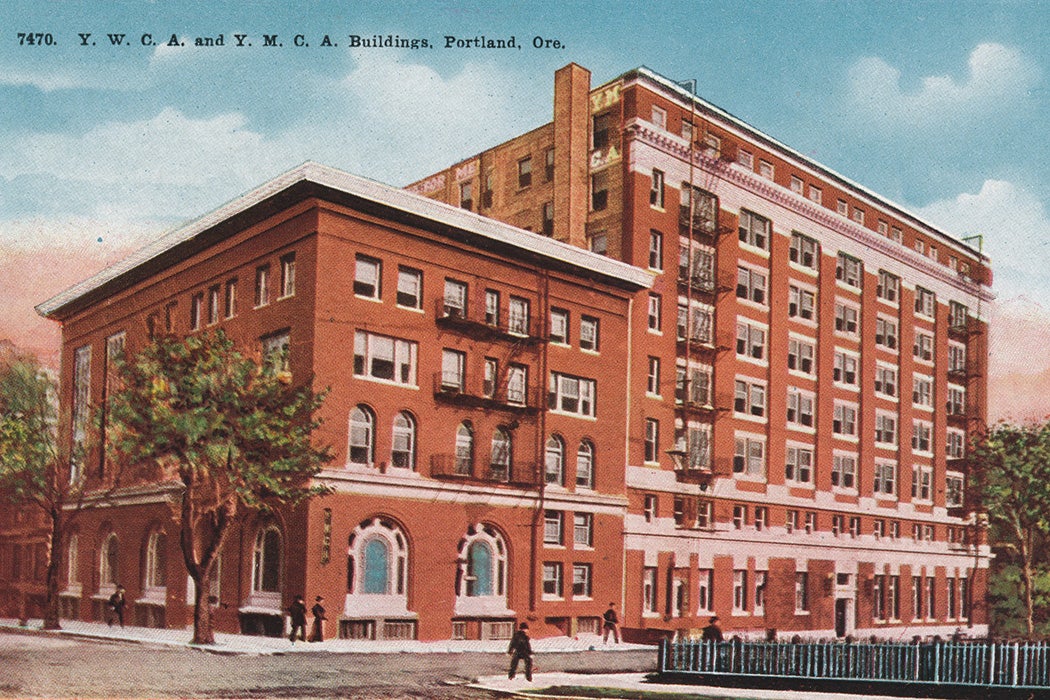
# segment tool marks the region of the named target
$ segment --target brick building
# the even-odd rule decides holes
[[[986,630],[984,599],[989,551],[963,508],[965,440],[985,416],[987,258],[913,215],[643,68],[593,88],[587,70],[571,64],[556,73],[553,121],[399,191],[310,163],[293,170],[38,308],[63,324],[62,436],[77,441],[88,407],[105,402],[108,357],[143,345],[152,332],[186,334],[217,326],[260,353],[288,346],[291,378],[330,388],[319,440],[333,446],[336,460],[320,477],[337,492],[272,518],[243,518],[223,554],[215,595],[219,628],[274,634],[294,594],[325,595],[336,632],[349,637],[506,637],[513,620],[528,619],[539,636],[594,631],[609,600],[617,603],[629,639],[693,633],[716,613],[729,633],[905,637]],[[115,505],[85,515],[66,555],[68,613],[91,619],[117,581],[128,587],[136,621],[158,625],[189,625],[188,586],[169,519],[170,489],[161,483],[123,488]],[[97,456],[82,465],[85,477],[105,483],[103,463]]]
[[[694,631],[716,612],[728,631],[756,635],[769,628],[804,635],[869,635],[905,637],[986,630],[984,599],[989,551],[963,506],[965,445],[986,415],[987,306],[992,278],[986,257],[900,207],[779,142],[650,70],[639,69],[592,88],[588,70],[570,64],[555,75],[554,121],[411,185],[409,189],[650,270],[657,279],[635,302],[630,363],[624,601],[629,629]]]

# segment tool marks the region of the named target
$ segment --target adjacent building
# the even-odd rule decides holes
[[[287,347],[289,380],[330,388],[317,440],[333,447],[335,461],[318,477],[335,492],[289,512],[241,519],[223,554],[213,597],[220,629],[277,635],[294,594],[326,596],[333,634],[354,638],[498,638],[526,618],[538,635],[597,633],[601,612],[614,601],[630,640],[693,634],[717,613],[729,634],[904,637],[987,631],[984,597],[990,551],[965,506],[965,445],[984,420],[990,268],[982,253],[644,68],[592,88],[588,70],[570,64],[555,75],[554,121],[399,190],[310,163],[287,173],[39,307],[40,313],[63,323],[61,439],[83,441],[90,408],[105,405],[113,357],[140,348],[156,333],[184,335],[219,327],[261,356]],[[190,625],[190,589],[171,520],[170,484],[123,485],[112,502],[84,514],[64,556],[66,614],[99,619],[111,588],[122,582],[140,625]],[[107,464],[98,453],[75,465],[73,476],[107,484]],[[11,548],[4,547],[1,586],[11,589]]]

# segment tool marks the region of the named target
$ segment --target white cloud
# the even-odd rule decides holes
[[[984,252],[991,257],[994,289],[1003,301],[1023,294],[1050,305],[1050,218],[1043,203],[1032,191],[1011,182],[1002,180],[986,180],[978,193],[963,193],[952,199],[936,201],[916,212],[958,236],[983,235]]]
[[[973,50],[968,58],[966,74],[961,80],[948,75],[935,75],[922,78],[917,88],[909,90],[902,86],[901,70],[878,57],[867,57],[860,60],[849,70],[848,88],[849,118],[887,131],[919,126],[958,126],[972,124],[973,117],[1003,112],[1016,108],[1040,79],[1039,69],[1016,49],[996,43],[982,43]]]

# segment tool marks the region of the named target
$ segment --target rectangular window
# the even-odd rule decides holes
[[[853,220],[862,225],[864,224],[865,218],[865,212],[860,209],[854,208],[852,216]]]
[[[895,351],[898,346],[898,325],[895,319],[879,316],[876,320],[876,327],[875,344]]]
[[[958,302],[953,301],[949,303],[949,325],[952,330],[965,330],[968,326],[969,316],[968,307]]]
[[[774,179],[774,168],[773,164],[760,158],[758,171],[760,176],[767,179],[772,180]]]
[[[653,494],[645,494],[644,498],[643,511],[645,522],[650,523],[655,521],[658,511],[658,497]]]
[[[804,183],[802,179],[796,176],[792,175],[790,178],[789,186],[791,191],[797,194],[802,195],[804,190]]]
[[[593,546],[593,515],[589,513],[574,513],[574,544],[579,547],[589,547]]]
[[[752,153],[744,149],[738,149],[738,163],[748,170],[754,170],[754,158]]]
[[[596,380],[577,377],[555,372],[551,372],[550,377],[548,399],[548,408],[556,411],[582,416],[595,417]]]
[[[701,500],[697,502],[697,510],[696,527],[702,529],[712,528],[714,525],[713,506],[713,502],[706,500]]]
[[[877,293],[878,298],[894,304],[898,303],[900,284],[900,278],[884,270],[879,270],[878,276]]]
[[[549,510],[544,511],[544,544],[561,545],[563,544],[562,534],[563,530],[563,514],[561,511]]]
[[[607,253],[608,238],[606,233],[596,233],[588,237],[588,249],[595,254],[606,255]]]
[[[518,161],[517,169],[518,171],[518,185],[519,189],[529,187],[532,183],[532,160],[531,155]]]
[[[643,570],[642,582],[643,588],[642,594],[643,614],[656,614],[658,611],[658,589],[657,585],[658,571],[656,567],[645,567]]]
[[[607,171],[601,171],[591,176],[591,205],[592,211],[602,211],[606,209],[608,204],[609,175]]]
[[[663,270],[663,236],[659,231],[651,230],[649,240],[649,247],[648,268],[656,270]]]
[[[900,538],[900,521],[891,521],[889,527],[889,533],[890,539],[896,540]]]
[[[645,425],[644,454],[644,461],[650,463],[659,463],[659,420],[651,418],[645,418]]]
[[[817,204],[822,204],[822,192],[821,188],[810,185],[809,190],[809,199]]]
[[[232,278],[226,282],[224,300],[224,315],[226,319],[235,318],[237,311],[237,278]]]
[[[813,448],[790,446],[786,448],[785,456],[785,480],[798,484],[812,484]],[[792,529],[797,528],[797,511],[792,511],[795,515]]]
[[[355,275],[353,287],[355,295],[366,298],[380,299],[381,261],[362,255],[357,255],[355,261]]]
[[[876,519],[873,523],[873,535],[876,539],[880,539],[885,536],[886,524],[885,520],[880,519]]]
[[[809,611],[808,578],[808,572],[796,572],[795,577],[795,613],[804,613]]]
[[[844,516],[840,514],[833,514],[832,519],[831,532],[834,537],[838,537],[844,532],[845,524]]]
[[[886,604],[885,597],[886,579],[885,575],[875,575],[873,580],[872,591],[872,615],[874,620],[884,621],[886,618]]]
[[[295,295],[296,273],[296,254],[293,252],[282,256],[280,260],[281,272],[281,298],[291,297]]]
[[[507,377],[506,404],[516,406],[525,406],[527,403],[527,366],[518,364],[511,364],[508,368]]]
[[[660,395],[660,357],[648,357],[647,393],[656,396]]]
[[[963,475],[959,473],[949,472],[946,476],[945,499],[945,505],[949,508],[957,508],[963,506],[964,480]]]
[[[932,334],[916,330],[913,347],[913,355],[917,360],[928,363],[933,362],[933,352],[934,338]]]
[[[839,214],[844,216],[848,216],[849,212],[849,206],[848,202],[842,199],[838,199],[837,202],[836,210]]]
[[[664,172],[654,169],[652,172],[650,194],[650,205],[660,209],[664,209]]]
[[[445,391],[462,392],[465,388],[465,368],[466,356],[464,352],[448,349],[443,349],[442,356],[441,390]]]
[[[569,343],[569,311],[562,309],[552,308],[550,312],[550,342],[564,345]]]
[[[417,343],[411,341],[369,333],[364,331],[356,331],[355,338],[354,375],[406,385],[416,385]]]
[[[545,181],[550,182],[554,180],[555,162],[555,148],[550,148],[545,151]]]
[[[914,405],[918,407],[932,407],[933,403],[933,380],[932,376],[915,374],[913,377],[913,393],[912,400]]]
[[[875,438],[876,443],[895,446],[897,444],[896,429],[896,419],[892,414],[877,412],[876,415]]]
[[[702,306],[697,304],[690,307],[680,304],[677,308],[677,322],[676,326],[677,338],[680,341],[688,340],[707,345],[711,344],[713,335],[713,310],[709,307]]]
[[[892,620],[900,620],[900,581],[899,576],[894,575],[889,577],[887,592],[887,612]]]
[[[809,427],[813,427],[814,423],[814,397],[812,393],[808,392],[804,392],[795,387],[787,387],[787,422],[796,426]]]
[[[814,375],[814,362],[815,346],[813,341],[809,341],[796,338],[789,338],[787,361],[789,369],[809,375]]]
[[[494,398],[498,382],[498,360],[494,358],[485,358],[484,365],[483,390],[483,395],[487,398]]]
[[[661,299],[660,295],[650,293],[648,297],[648,330],[660,332],[661,328]]]
[[[742,529],[747,525],[748,519],[747,506],[742,504],[735,504],[733,507],[733,523],[734,529]]]
[[[934,292],[925,289],[921,287],[916,287],[915,298],[915,313],[928,318],[935,318],[936,298]]]
[[[765,478],[765,440],[760,438],[738,435],[735,439],[735,446],[733,466],[734,473],[745,474],[752,477]]]
[[[494,196],[494,175],[492,171],[488,171],[485,175],[483,182],[482,199],[482,207],[489,208],[493,206]]]
[[[714,608],[713,583],[713,569],[699,569],[698,574],[699,587],[698,592],[698,612],[702,613],[713,612]]]
[[[581,350],[598,351],[599,347],[599,319],[587,316],[581,316],[580,327],[579,345]]]
[[[878,364],[876,367],[874,386],[875,393],[891,398],[897,396],[897,370],[894,366]]]
[[[799,529],[799,510],[790,509],[786,511],[785,522],[785,530],[788,535]]]
[[[422,309],[422,271],[416,269],[400,266],[398,272],[397,292],[396,301],[397,305],[405,308]]]
[[[473,206],[473,184],[470,180],[466,182],[460,183],[459,187],[460,203],[460,207],[467,210],[472,210]]]
[[[801,288],[795,285],[790,285],[789,290],[789,300],[788,313],[789,317],[800,318],[806,320],[813,320],[815,316],[815,293],[811,291]]]
[[[738,378],[735,382],[734,411],[739,414],[761,417],[765,416],[766,398],[766,390],[765,385]]]
[[[854,336],[858,334],[858,325],[859,309],[853,305],[837,302],[835,305],[835,328],[836,332]]]
[[[290,373],[290,337],[288,332],[284,332],[262,338],[261,343],[263,366],[268,370],[276,374]]]
[[[746,210],[740,210],[739,225],[738,233],[740,242],[763,250],[767,250],[771,227],[770,220]]]
[[[610,140],[611,131],[613,127],[613,114],[609,112],[593,116],[593,133],[592,140],[594,149],[600,149],[604,148],[609,144]]]
[[[216,285],[209,289],[208,296],[208,324],[213,325],[218,323],[220,318],[220,300],[221,290],[220,286]]]
[[[949,342],[948,351],[948,359],[949,361],[948,372],[954,374],[961,375],[965,375],[967,370],[966,353],[966,346],[955,342]]]
[[[912,576],[912,603],[913,619],[918,620],[923,619],[923,578],[920,576]]]
[[[857,409],[855,405],[837,402],[834,404],[833,425],[833,432],[838,435],[853,437],[857,435],[856,420],[857,422]]]
[[[270,267],[266,265],[257,268],[255,275],[255,295],[254,304],[256,308],[264,306],[269,303],[269,283]]]
[[[191,296],[190,311],[190,330],[195,331],[201,329],[203,311],[204,297],[203,293],[197,293]]]
[[[543,204],[541,228],[542,234],[549,237],[553,236],[554,230],[554,202],[547,202]]]
[[[817,531],[817,513],[812,511],[806,511],[805,516],[804,529],[806,534],[811,534]]]
[[[902,230],[898,227],[891,227],[889,235],[890,239],[899,244],[903,243],[902,242]]]
[[[485,323],[492,327],[499,327],[500,321],[500,295],[498,291],[489,289],[485,293]]]
[[[851,490],[856,489],[856,481],[857,459],[855,455],[846,455],[836,454],[833,458],[831,477],[832,486]]]
[[[961,459],[965,456],[965,432],[957,429],[948,428],[946,435],[946,455],[948,460]]]
[[[653,125],[659,129],[666,129],[666,120],[667,114],[666,110],[656,106],[653,106],[651,110],[651,121]]]
[[[768,526],[769,511],[767,506],[756,506],[754,514],[754,526],[756,530],[761,531],[765,530]]]
[[[468,288],[466,283],[446,278],[444,287],[443,308],[443,314],[447,317],[454,317],[465,318],[467,313],[467,290]]]
[[[932,500],[932,467],[925,465],[917,465],[913,468],[912,491],[912,498],[917,500],[928,501]]]
[[[573,564],[573,598],[591,598],[592,594],[591,577],[592,569],[591,564]]]
[[[739,265],[737,275],[736,297],[764,305],[766,305],[766,299],[767,275],[758,271]]]
[[[561,598],[563,594],[562,581],[562,564],[559,562],[545,562],[543,565],[543,581],[542,583],[543,595],[547,597]]]
[[[766,331],[745,321],[737,321],[737,337],[736,352],[738,357],[749,358],[759,360],[765,360]]]
[[[858,381],[857,370],[858,358],[854,355],[846,353],[842,351],[836,350],[834,354],[833,380],[837,383],[853,386],[858,386]]]
[[[71,483],[78,481],[82,474],[82,455],[78,454],[86,440],[90,423],[91,403],[91,360],[92,352],[90,344],[75,349],[74,353],[72,421],[73,457],[71,471]]]
[[[748,572],[745,570],[734,570],[733,575],[733,612],[746,612],[748,604]]]
[[[860,289],[862,285],[863,269],[861,261],[840,251],[837,256],[836,273],[836,279],[849,286]]]

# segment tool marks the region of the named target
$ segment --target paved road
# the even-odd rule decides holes
[[[484,700],[499,697],[490,692],[467,688],[462,685],[476,677],[505,672],[507,656],[489,653],[424,654],[331,654],[326,652],[265,655],[221,655],[195,649],[0,631],[0,697],[48,697],[265,698],[300,697],[317,698],[350,697],[366,700],[399,700],[413,698]],[[645,672],[654,669],[654,651],[585,651],[574,653],[550,653],[536,656],[539,671],[613,672]]]

